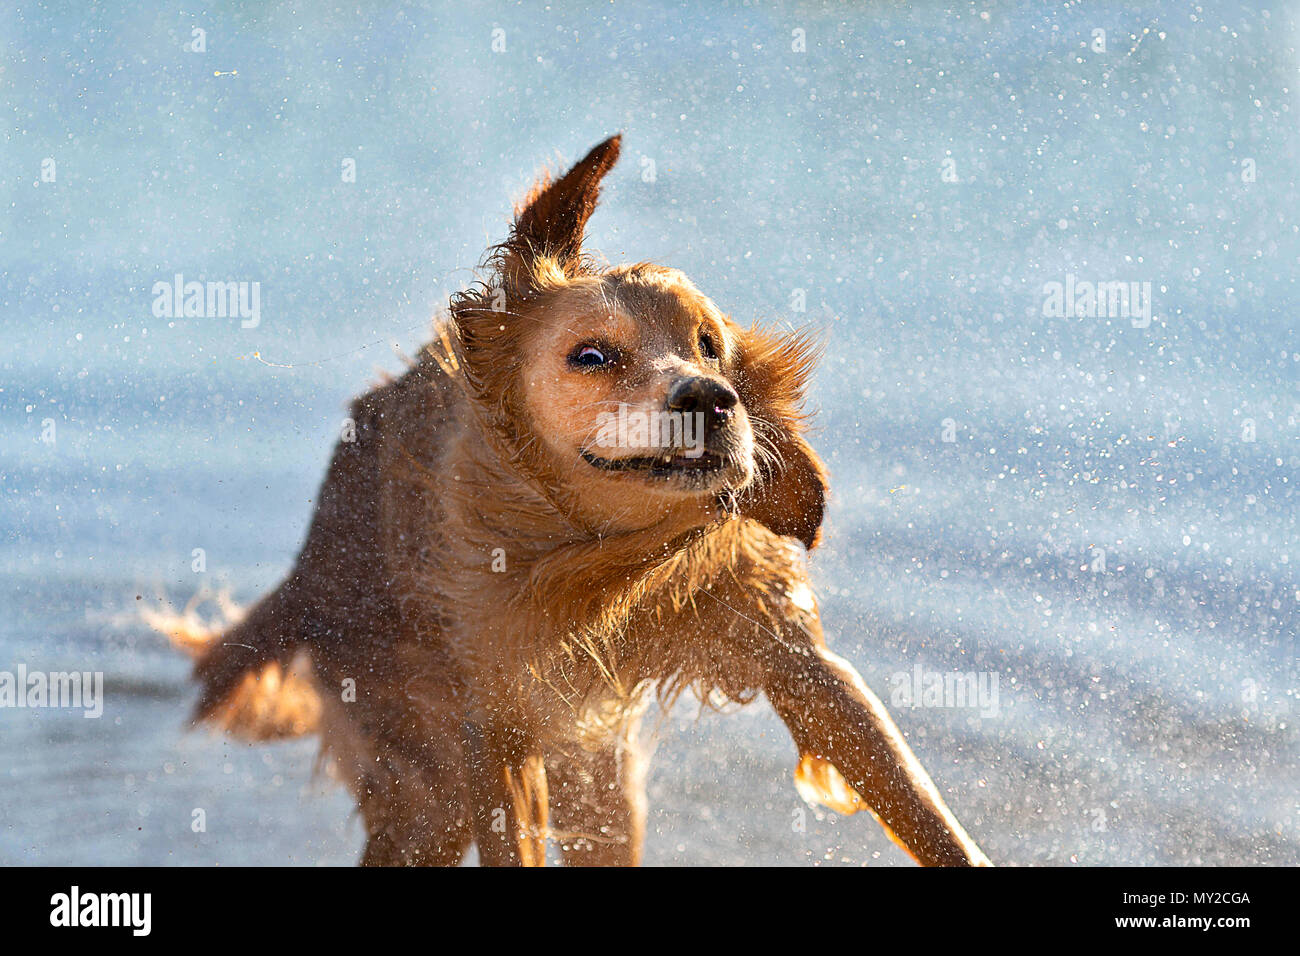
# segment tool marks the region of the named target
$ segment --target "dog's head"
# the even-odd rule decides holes
[[[736,510],[812,547],[818,539],[826,491],[825,468],[802,436],[802,397],[816,351],[811,339],[738,326],[678,271],[645,263],[600,270],[583,251],[584,229],[597,203],[600,181],[618,159],[619,137],[601,143],[558,180],[544,175],[517,209],[513,232],[489,257],[492,280],[452,299],[456,351],[471,392],[512,463],[579,524],[606,531],[702,525],[728,510]]]

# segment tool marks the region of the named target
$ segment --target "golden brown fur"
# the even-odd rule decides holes
[[[199,717],[256,738],[316,731],[359,803],[369,836],[364,863],[457,863],[473,840],[485,864],[542,863],[548,837],[559,842],[567,863],[637,863],[644,828],[643,759],[636,731],[650,692],[669,702],[688,687],[704,699],[769,697],[800,748],[799,790],[846,811],[870,807],[914,857],[932,865],[988,862],[951,816],[885,711],[851,668],[824,647],[804,554],[818,542],[826,491],[825,469],[803,437],[802,400],[816,351],[808,338],[740,327],[676,271],[644,263],[602,271],[583,254],[583,233],[620,143],[606,140],[559,180],[544,177],[517,210],[514,230],[486,261],[492,279],[452,298],[450,317],[408,373],[355,401],[356,441],[339,442],[299,562],[285,581],[224,634],[198,643]],[[702,457],[656,446],[597,455],[591,449],[599,413],[617,407],[690,409],[708,423]]]

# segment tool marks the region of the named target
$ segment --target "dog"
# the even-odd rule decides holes
[[[735,323],[677,270],[647,263],[602,268],[584,248],[584,233],[621,143],[614,135],[558,178],[545,172],[516,209],[510,236],[484,256],[485,280],[454,296],[432,342],[407,369],[354,402],[351,431],[337,444],[301,554],[284,582],[223,633],[170,626],[173,636],[196,654],[197,720],[261,741],[317,731],[327,758],[355,796],[367,833],[363,865],[456,865],[474,843],[483,865],[543,865],[550,839],[567,865],[635,865],[641,859],[646,813],[641,717],[656,695],[665,706],[689,689],[705,702],[748,702],[764,694],[789,729],[799,754],[794,780],[801,795],[843,812],[871,811],[897,843],[923,865],[988,865],[989,861],[953,816],[876,695],[824,641],[805,556],[819,541],[828,489],[826,469],[805,438],[804,394],[818,351],[814,338]]]

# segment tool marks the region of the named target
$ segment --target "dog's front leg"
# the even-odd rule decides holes
[[[767,672],[764,690],[800,749],[802,782],[824,796],[831,805],[846,812],[869,807],[897,842],[923,865],[988,866],[989,861],[944,803],[935,786],[880,701],[852,666],[825,647],[815,618],[803,618],[762,650]]]
[[[603,745],[590,750],[578,743],[554,749],[547,754],[548,777],[551,802],[552,838],[560,845],[564,866],[640,866],[646,822],[645,776],[648,756],[638,742],[637,728],[641,717],[638,711],[618,733]]]
[[[517,730],[467,722],[463,728],[469,797],[481,866],[545,866],[548,813],[547,781],[542,750],[528,736]]]

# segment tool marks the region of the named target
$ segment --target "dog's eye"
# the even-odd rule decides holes
[[[719,355],[713,341],[712,337],[706,333],[701,333],[698,345],[700,352],[704,358],[710,361],[719,361]]]
[[[587,368],[601,367],[613,363],[616,359],[616,354],[611,350],[587,344],[579,346],[569,355],[569,362],[576,367]]]

